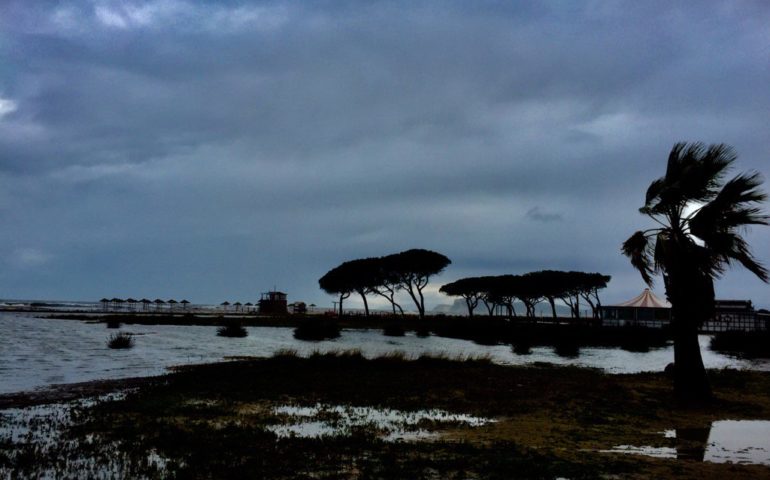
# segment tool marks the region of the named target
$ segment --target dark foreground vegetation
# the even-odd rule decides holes
[[[99,462],[120,459],[129,475],[159,478],[350,478],[438,479],[581,478],[770,478],[769,467],[706,463],[695,457],[684,460],[651,458],[600,452],[616,445],[648,445],[680,448],[679,440],[662,437],[662,430],[698,428],[724,418],[770,419],[770,373],[713,370],[710,375],[715,394],[713,402],[694,408],[677,408],[669,378],[662,374],[608,375],[595,370],[546,366],[504,367],[482,359],[455,360],[428,356],[410,362],[397,354],[369,361],[354,351],[299,358],[288,352],[272,358],[188,367],[160,379],[148,379],[145,385],[122,400],[103,403],[83,410],[64,438],[81,442],[67,451],[63,443],[43,457],[32,449],[19,457],[10,455],[11,444],[0,445],[0,469],[13,469],[22,477],[33,477],[48,465],[65,472],[69,458],[102,455],[88,472],[99,471]],[[318,404],[388,408],[408,413],[428,409],[473,415],[496,420],[479,427],[453,422],[422,422],[413,428],[435,433],[427,441],[387,442],[375,421],[317,438],[279,437],[271,428],[290,421],[274,407],[285,405],[313,406]],[[339,415],[329,410],[305,421],[341,422]]]

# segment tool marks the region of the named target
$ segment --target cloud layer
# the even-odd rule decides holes
[[[667,152],[677,140],[731,143],[739,154],[738,167],[768,173],[770,109],[770,10],[764,2],[589,2],[585,4],[509,5],[496,2],[197,2],[152,0],[142,1],[6,2],[0,9],[0,220],[0,297],[97,299],[103,296],[186,297],[196,302],[247,301],[274,286],[289,292],[291,299],[326,305],[332,301],[317,288],[317,278],[343,260],[419,247],[440,251],[454,260],[438,284],[466,275],[515,273],[544,268],[600,271],[613,276],[607,300],[623,300],[642,289],[641,281],[618,251],[621,241],[646,222],[637,212],[649,182],[663,173]],[[770,305],[769,288],[742,272],[730,273],[718,285],[718,294]],[[756,228],[748,237],[760,259],[770,261],[768,232]],[[436,293],[428,303],[447,302]]]

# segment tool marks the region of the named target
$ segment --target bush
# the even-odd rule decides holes
[[[114,349],[128,349],[134,347],[134,341],[133,336],[129,333],[123,332],[119,332],[110,336],[107,344],[109,348]]]
[[[218,328],[217,333],[218,336],[227,337],[235,337],[239,338],[246,337],[248,334],[247,330],[237,321],[231,321],[226,325]]]
[[[340,335],[340,328],[334,320],[326,319],[312,319],[301,323],[294,331],[293,337],[299,340],[316,341],[338,338]]]
[[[529,341],[525,340],[514,341],[512,349],[515,354],[520,355],[528,355],[532,353],[531,344]]]
[[[390,324],[385,326],[382,333],[386,336],[396,337],[401,336],[405,336],[405,331],[403,327],[399,324]]]
[[[431,332],[429,328],[425,327],[418,327],[416,331],[416,335],[421,338],[426,338],[430,336]]]
[[[727,331],[716,333],[712,338],[710,344],[712,350],[749,358],[770,358],[770,331],[753,331],[749,332],[739,331]]]
[[[113,318],[111,318],[106,321],[107,328],[114,329],[120,328],[121,324],[121,322],[120,321]]]

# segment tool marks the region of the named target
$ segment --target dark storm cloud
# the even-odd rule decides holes
[[[325,304],[315,280],[337,262],[358,256],[380,255],[416,246],[442,251],[455,261],[438,283],[468,274],[513,273],[542,268],[584,269],[612,274],[610,300],[620,300],[641,288],[641,282],[618,252],[621,241],[646,222],[637,212],[649,181],[661,175],[670,145],[682,139],[732,143],[740,155],[739,168],[767,171],[770,67],[770,12],[763,2],[720,3],[614,2],[524,4],[489,2],[202,2],[157,1],[5,2],[0,15],[0,200],[1,296],[98,298],[104,295],[186,296],[198,301],[245,300],[276,284],[295,298]],[[718,285],[726,296],[751,297],[766,305],[768,289],[757,281],[731,282],[731,275]],[[766,231],[749,235],[761,259],[770,248]]]

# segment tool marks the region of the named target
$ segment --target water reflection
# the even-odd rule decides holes
[[[701,425],[682,427],[664,432],[664,437],[672,440],[674,447],[663,447],[619,445],[602,452],[636,454],[659,458],[674,458],[679,460],[702,461],[717,463],[730,463],[770,465],[770,421],[760,420],[723,420]]]
[[[704,460],[705,455],[709,441],[709,436],[711,428],[709,423],[704,426],[678,428],[675,430],[676,458],[680,459],[700,461]]]

